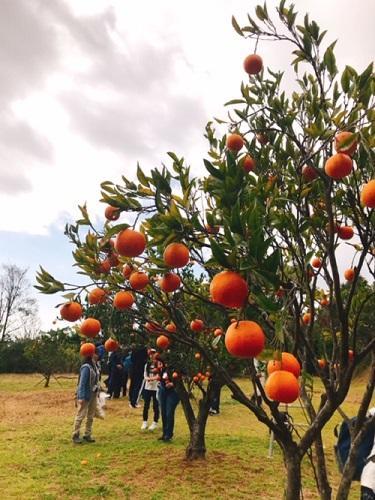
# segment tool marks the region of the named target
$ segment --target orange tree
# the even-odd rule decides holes
[[[374,277],[374,218],[375,198],[374,158],[374,80],[371,65],[360,73],[348,65],[340,75],[334,56],[334,43],[323,49],[324,32],[306,15],[302,24],[297,24],[297,13],[282,0],[273,18],[269,15],[266,5],[256,7],[256,18],[248,17],[248,24],[242,27],[233,18],[233,25],[238,34],[255,42],[255,53],[259,41],[288,42],[293,48],[297,89],[283,90],[282,73],[264,69],[260,55],[250,54],[243,64],[249,80],[241,85],[241,95],[227,104],[230,108],[227,120],[218,120],[217,131],[211,121],[206,128],[210,159],[204,159],[206,174],[195,178],[183,159],[170,152],[171,166],[153,170],[148,174],[137,168],[137,183],[123,177],[121,185],[107,181],[102,184],[102,201],[106,203],[106,223],[101,231],[93,227],[85,207],[81,207],[83,217],[65,230],[75,244],[74,261],[92,282],[106,287],[112,299],[115,293],[133,290],[136,300],[127,313],[141,325],[157,320],[157,328],[173,345],[197,350],[230,389],[234,398],[244,405],[272,431],[283,452],[287,475],[286,498],[299,498],[301,487],[301,461],[313,446],[316,458],[315,471],[321,498],[331,498],[320,432],[347,395],[356,365],[364,361],[370,366],[368,384],[358,411],[350,455],[339,487],[338,498],[346,498],[350,487],[358,445],[363,434],[375,419],[364,421],[375,384],[374,337],[362,344],[357,339],[363,310],[375,302],[372,288],[358,302],[357,292],[360,274],[365,268]],[[246,359],[253,381],[262,395],[267,410],[242,391],[222,362],[213,342],[191,333],[190,322],[194,319],[188,306],[193,299],[203,306],[210,327],[219,326],[226,328],[225,344],[231,355]],[[289,403],[298,397],[298,390],[311,424],[298,439],[285,422],[280,407],[281,402]],[[263,349],[264,333],[267,344],[277,352],[264,390],[256,375],[252,359]],[[303,376],[298,385],[299,362],[281,351],[294,354],[305,370],[310,363],[325,388],[318,402],[312,400],[308,377]],[[324,339],[332,345],[325,359],[318,359],[315,320],[323,307],[326,318]],[[74,293],[80,288],[59,282],[42,269],[38,276],[40,291],[47,293],[70,290]],[[194,264],[194,274],[203,273],[201,283],[193,287],[183,281],[180,271],[190,259]],[[134,214],[133,224],[114,222],[124,213]],[[97,326],[91,324],[82,333],[96,334]],[[89,228],[82,242],[77,235],[85,227]],[[137,306],[141,299],[149,305],[142,312]],[[170,288],[155,277],[166,275]],[[345,261],[346,272],[340,273],[339,260]],[[176,325],[176,333],[165,328],[171,322]],[[231,325],[229,318],[234,310],[237,321]],[[136,266],[145,276],[131,269],[126,266]],[[345,294],[342,287],[344,281],[348,282]]]

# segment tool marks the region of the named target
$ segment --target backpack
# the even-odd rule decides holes
[[[337,442],[334,449],[339,470],[342,473],[350,452],[351,444],[350,428],[354,428],[357,419],[355,417],[347,421],[343,421],[338,432],[336,427],[334,433],[337,438]],[[367,459],[371,451],[374,444],[375,430],[375,425],[372,425],[365,434],[359,446],[354,477],[353,480],[360,481],[363,468],[368,461]]]
[[[132,359],[131,358],[131,354],[129,354],[124,358],[123,362],[123,366],[125,370],[129,372],[131,369],[133,365]]]

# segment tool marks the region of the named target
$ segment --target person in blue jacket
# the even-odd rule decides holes
[[[83,442],[91,443],[96,441],[92,437],[92,425],[97,405],[97,401],[99,389],[99,372],[97,362],[98,354],[96,353],[91,357],[86,357],[81,365],[77,390],[76,396],[77,406],[77,412],[74,423],[74,427],[72,439],[75,444],[80,444]],[[82,423],[86,417],[86,421],[85,432],[82,440],[80,436],[80,431]]]

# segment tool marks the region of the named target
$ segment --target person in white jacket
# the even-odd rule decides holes
[[[367,462],[363,469],[361,476],[361,500],[375,500],[375,437],[374,442],[370,453],[367,458]],[[375,406],[368,411],[369,416],[375,415]]]
[[[157,397],[158,383],[158,377],[156,368],[156,364],[154,362],[155,349],[149,349],[149,359],[145,365],[144,372],[144,380],[143,397],[144,401],[143,416],[143,422],[141,428],[143,430],[149,429],[149,431],[153,431],[157,426],[159,418],[159,405]],[[148,416],[151,398],[153,402],[153,415],[154,413],[153,421],[148,428]]]

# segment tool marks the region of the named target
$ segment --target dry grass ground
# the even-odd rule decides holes
[[[207,460],[187,464],[183,459],[188,433],[180,404],[177,410],[174,442],[168,445],[157,441],[160,432],[140,432],[141,409],[130,410],[127,399],[108,401],[105,420],[94,420],[94,431],[97,443],[73,447],[70,438],[73,417],[75,412],[73,398],[75,380],[61,379],[59,384],[52,380],[50,388],[46,389],[36,383],[41,379],[39,375],[0,375],[0,498],[53,499],[109,498],[162,500],[187,499],[282,499],[285,476],[280,451],[275,447],[273,459],[267,458],[269,438],[267,431],[246,409],[231,399],[228,390],[223,391],[220,417],[210,417],[207,430]],[[336,414],[323,433],[332,484],[337,486],[338,476],[333,453],[333,428],[342,418]],[[351,416],[360,401],[365,381],[357,379],[342,408]],[[317,498],[311,468],[306,460],[304,464],[304,499]],[[296,422],[304,422],[303,413],[294,407],[291,412]],[[354,483],[351,499],[358,498],[358,484]],[[241,384],[251,390],[248,381],[242,379]]]

